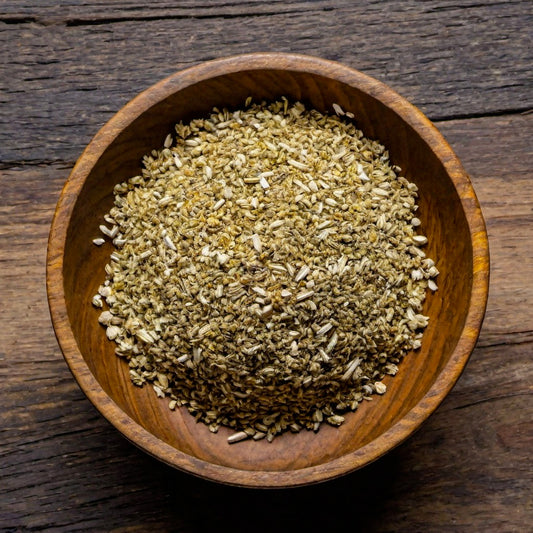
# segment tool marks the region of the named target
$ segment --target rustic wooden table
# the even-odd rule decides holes
[[[344,524],[357,531],[531,531],[533,527],[532,458],[533,440],[533,362],[533,158],[531,144],[533,129],[532,50],[533,4],[525,1],[366,1],[188,0],[178,3],[162,0],[31,2],[0,2],[0,379],[0,528],[4,531],[206,531],[337,530]],[[336,481],[308,488],[269,492],[223,487],[172,470],[134,448],[96,412],[75,383],[62,357],[51,326],[45,294],[45,255],[49,226],[60,189],[84,146],[114,112],[141,90],[180,68],[223,55],[265,50],[301,52],[341,61],[387,83],[423,110],[448,139],[471,176],[487,221],[491,250],[491,291],[480,340],[460,381],[439,409],[413,438],[373,465]]]

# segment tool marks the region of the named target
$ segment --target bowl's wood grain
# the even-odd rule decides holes
[[[135,444],[169,464],[198,475],[226,483],[253,486],[292,486],[325,480],[358,468],[381,456],[409,436],[433,412],[457,380],[477,340],[485,308],[488,288],[488,242],[480,208],[469,180],[457,158],[433,125],[415,108],[388,87],[360,73],[336,63],[298,55],[255,54],[204,63],[165,79],[126,105],[93,139],[72,171],[59,200],[50,235],[47,278],[49,302],[56,333],[66,360],[79,384],[101,413]],[[89,304],[104,276],[104,265],[108,260],[112,245],[97,247],[91,243],[113,201],[113,185],[139,173],[141,156],[160,146],[177,121],[205,115],[215,106],[238,108],[250,94],[255,100],[285,97],[304,101],[309,106],[329,112],[334,101],[355,114],[357,125],[369,136],[378,139],[388,147],[392,159],[419,188],[419,215],[424,233],[430,238],[426,253],[437,261],[439,290],[427,298],[423,312],[431,317],[421,350],[408,355],[395,378],[387,378],[388,394],[363,404],[339,429],[324,427],[317,433],[286,434],[272,443],[249,441],[230,446],[226,440],[229,429],[212,434],[183,410],[170,411],[165,400],[158,399],[150,387],[138,388],[131,384],[126,363],[114,355],[114,344],[109,342],[97,321],[98,312]]]

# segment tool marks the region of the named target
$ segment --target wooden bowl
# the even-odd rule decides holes
[[[131,442],[171,466],[219,482],[252,487],[278,487],[297,486],[331,479],[364,466],[398,445],[418,428],[439,405],[459,377],[477,340],[486,305],[489,269],[487,236],[480,208],[468,176],[448,144],[427,118],[417,109],[384,84],[338,63],[300,55],[264,53],[239,56],[204,63],[170,76],[134,98],[99,131],[83,153],[71,173],[59,199],[50,235],[47,264],[48,298],[55,331],[66,360],[80,387],[102,414]],[[439,291],[428,295],[423,313],[431,317],[421,349],[406,356],[396,377],[386,377],[388,393],[362,405],[339,429],[323,425],[318,433],[285,434],[268,444],[266,440],[227,445],[228,430],[223,428],[215,435],[183,409],[171,412],[166,401],[157,398],[151,387],[136,388],[130,381],[127,364],[114,354],[114,344],[108,341],[97,320],[99,312],[89,304],[102,281],[112,245],[97,247],[90,242],[97,236],[103,216],[113,204],[113,185],[139,173],[141,156],[160,146],[177,121],[205,115],[215,106],[238,108],[250,94],[256,100],[284,97],[301,100],[317,110],[331,112],[333,102],[354,113],[357,124],[367,136],[378,139],[390,150],[391,158],[419,188],[419,214],[423,233],[429,237],[428,255],[437,261]]]

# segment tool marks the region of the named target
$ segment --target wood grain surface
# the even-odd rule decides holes
[[[5,531],[208,531],[228,522],[235,531],[333,530],[347,524],[355,531],[530,531],[533,518],[531,451],[533,444],[532,372],[533,324],[533,194],[531,137],[533,133],[531,63],[531,5],[527,2],[391,2],[385,20],[378,2],[274,2],[219,3],[182,1],[179,9],[164,1],[149,4],[89,2],[51,3],[3,2],[0,6],[0,219],[0,375],[3,384],[0,399],[0,528]],[[97,413],[81,392],[64,363],[51,328],[45,293],[46,242],[53,211],[63,184],[82,149],[105,121],[136,93],[179,68],[218,56],[257,50],[296,51],[339,60],[391,85],[437,122],[470,175],[485,214],[491,249],[491,285],[487,313],[478,345],[464,373],[448,398],[417,434],[398,449],[362,471],[330,483],[298,490],[261,492],[223,487],[171,470],[133,447]]]

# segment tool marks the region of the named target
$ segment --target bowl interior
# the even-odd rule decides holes
[[[396,112],[383,103],[378,89],[371,95],[349,83],[311,72],[265,68],[238,71],[192,82],[179,76],[166,80],[157,94],[145,94],[136,104],[141,113],[134,116],[135,100],[130,106],[130,113],[119,114],[104,140],[95,139],[81,159],[75,172],[87,174],[72,211],[64,250],[63,265],[64,288],[68,317],[79,352],[96,382],[123,413],[125,422],[139,425],[137,444],[143,447],[144,430],[176,450],[176,461],[168,452],[163,460],[189,470],[180,452],[204,462],[243,471],[282,472],[314,467],[359,452],[402,420],[424,397],[450,359],[462,334],[472,291],[473,254],[470,231],[459,195],[443,163],[424,139],[420,127],[415,130]],[[139,173],[141,156],[159,147],[176,122],[206,115],[214,106],[238,109],[249,95],[258,100],[272,100],[284,96],[320,110],[332,112],[331,104],[335,102],[354,114],[357,126],[369,137],[379,139],[389,150],[392,159],[419,188],[419,217],[422,221],[421,232],[429,237],[426,253],[435,260],[440,271],[437,293],[428,295],[423,312],[431,318],[421,348],[405,358],[396,377],[385,379],[388,393],[362,405],[339,429],[323,426],[318,433],[284,434],[272,443],[248,441],[233,445],[225,443],[230,430],[223,429],[212,435],[204,424],[197,424],[185,410],[169,411],[166,400],[158,399],[150,386],[139,388],[131,384],[126,363],[114,355],[114,344],[106,339],[104,329],[96,322],[99,312],[89,303],[105,277],[104,268],[112,248],[110,243],[98,248],[90,242],[99,235],[98,227],[113,201],[112,189],[115,184]],[[352,469],[364,463],[364,459],[357,459],[351,464]],[[74,371],[79,382],[84,377]]]

